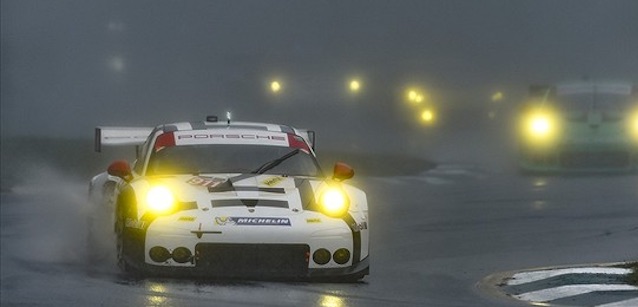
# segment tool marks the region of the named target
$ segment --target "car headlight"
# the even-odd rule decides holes
[[[523,130],[524,136],[527,140],[529,142],[536,145],[551,144],[556,138],[558,134],[558,121],[554,115],[549,112],[535,112],[525,117],[523,123]]]
[[[349,198],[342,190],[335,187],[329,187],[324,191],[320,194],[319,203],[321,207],[323,213],[331,217],[341,217],[345,215],[349,209]]]
[[[152,212],[156,214],[163,214],[170,213],[174,207],[175,201],[173,194],[170,189],[164,186],[154,186],[147,192],[146,199],[147,208]]]
[[[532,117],[530,121],[529,128],[530,133],[535,136],[541,137],[545,137],[551,133],[552,129],[552,125],[550,120],[547,116],[541,115],[537,115]]]
[[[638,112],[634,112],[633,116],[630,119],[630,130],[635,140],[638,141]]]

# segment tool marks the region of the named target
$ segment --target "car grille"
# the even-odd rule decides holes
[[[196,245],[196,267],[215,277],[243,278],[278,277],[302,277],[308,274],[309,246],[304,244],[233,244],[211,243],[201,243]]]
[[[611,151],[589,152],[567,151],[561,153],[559,159],[562,166],[566,168],[583,169],[606,168],[626,168],[630,166],[631,161],[631,157],[629,153],[624,151]]]

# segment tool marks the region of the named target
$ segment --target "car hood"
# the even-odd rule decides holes
[[[626,118],[620,117],[611,117],[599,111],[592,111],[576,116],[564,116],[563,142],[575,144],[599,144],[603,145],[608,144],[628,143],[630,139],[628,133]]]
[[[258,211],[275,215],[299,213],[316,201],[315,193],[323,183],[321,179],[304,177],[292,177],[277,175],[233,174],[204,174],[202,175],[189,175],[167,176],[148,178],[138,185],[138,190],[147,190],[154,186],[162,185],[169,188],[175,197],[177,202],[182,209],[199,209],[205,211],[228,212],[247,211],[253,212]]]

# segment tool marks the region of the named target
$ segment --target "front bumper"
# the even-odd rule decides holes
[[[144,240],[138,244],[143,246],[144,255],[135,259],[128,259],[129,265],[147,275],[190,276],[217,279],[317,279],[341,277],[359,279],[368,274],[367,227],[349,227],[347,223],[340,219],[332,219],[323,217],[305,216],[290,219],[292,226],[287,227],[271,226],[257,226],[219,225],[212,223],[200,223],[198,219],[187,223],[179,222],[180,216],[159,218],[151,223],[143,235]],[[151,249],[159,247],[165,249],[169,255],[166,259],[159,260],[151,256]],[[187,249],[193,255],[186,261],[170,257],[179,249]],[[329,253],[328,258],[324,257],[324,261],[317,261],[314,255],[320,251]],[[348,257],[347,261],[337,257],[338,250],[347,250]]]
[[[369,274],[369,256],[353,265],[336,268],[306,269],[302,271],[298,271],[293,274],[286,274],[290,271],[274,271],[268,272],[258,271],[246,272],[248,271],[239,272],[231,269],[235,267],[228,267],[229,270],[214,272],[196,267],[159,266],[146,263],[139,263],[133,266],[137,272],[141,273],[146,276],[167,276],[180,278],[199,278],[209,280],[257,280],[280,281],[328,281],[332,282],[339,281],[357,281]]]

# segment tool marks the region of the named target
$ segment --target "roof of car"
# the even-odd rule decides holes
[[[215,122],[209,121],[196,121],[192,122],[181,122],[162,125],[157,127],[167,132],[172,131],[205,130],[212,129],[221,129],[232,130],[236,129],[247,130],[253,130],[277,132],[296,134],[306,130],[301,129],[297,129],[291,126],[287,125],[274,124],[254,122],[235,122],[219,121]]]

